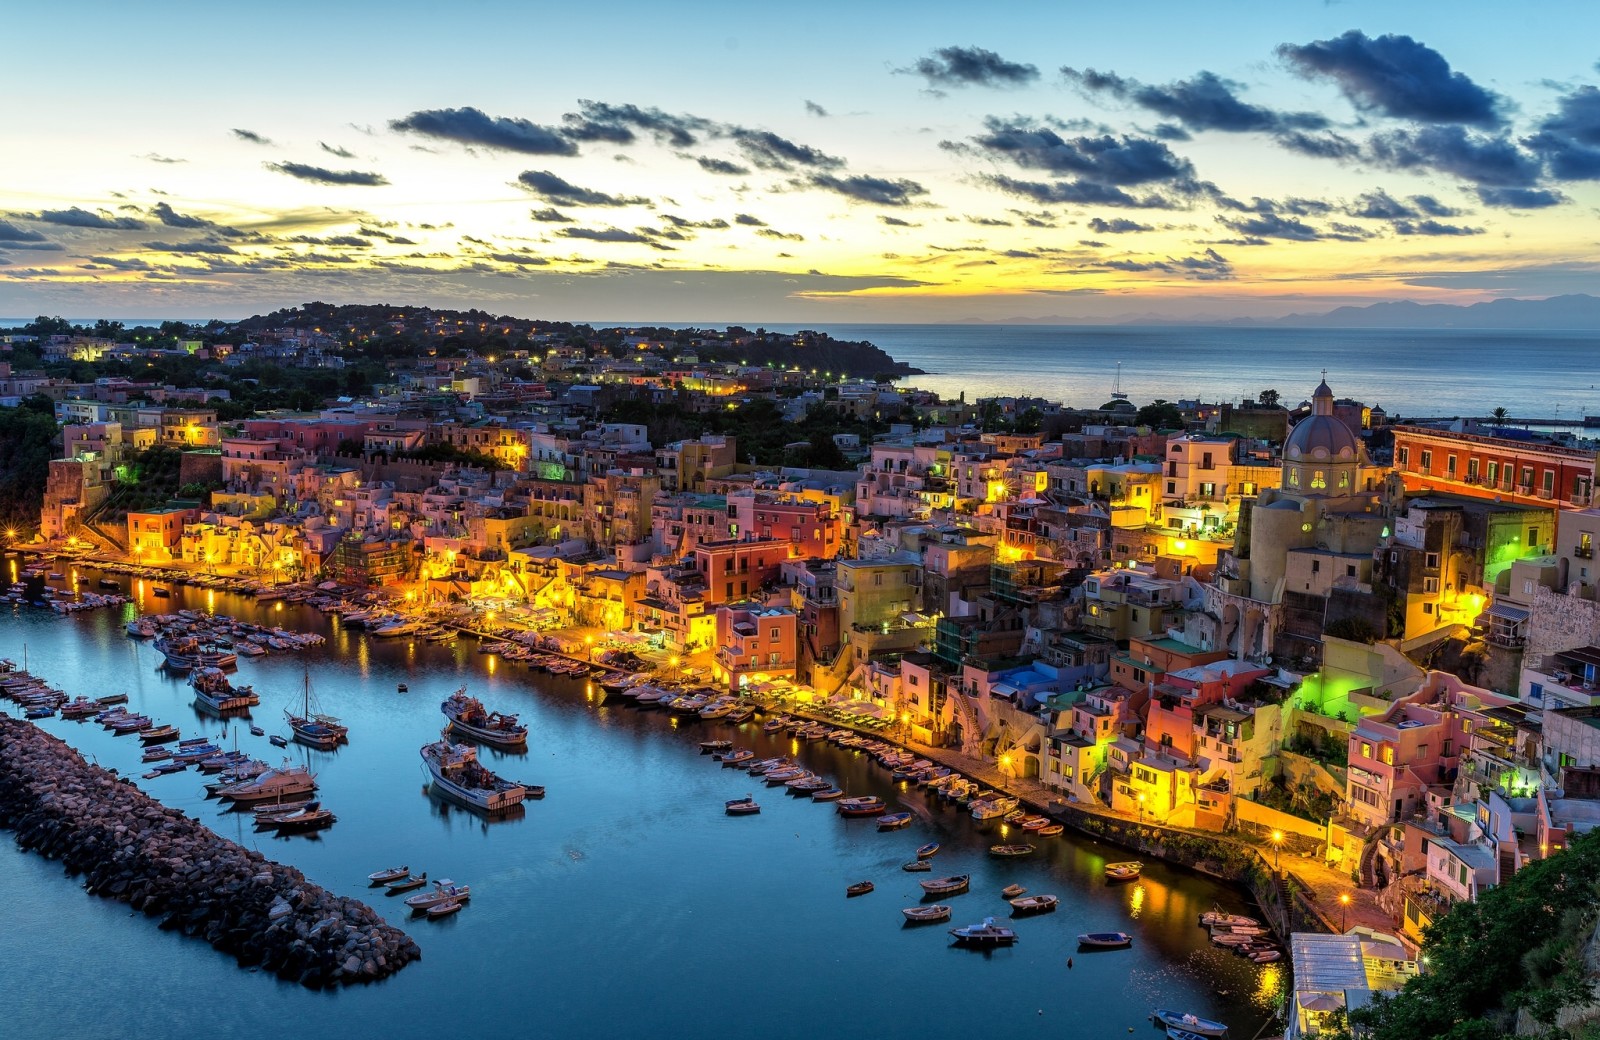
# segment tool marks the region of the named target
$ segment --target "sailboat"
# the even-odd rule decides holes
[[[1110,395],[1111,399],[1118,401],[1127,400],[1128,394],[1120,390],[1120,377],[1122,365],[1120,361],[1116,363],[1116,373],[1114,381],[1113,389]]]
[[[311,687],[308,667],[304,673],[302,714],[296,715],[285,709],[285,714],[293,733],[293,739],[297,742],[317,750],[335,750],[339,744],[348,743],[348,728],[335,717],[312,711]]]

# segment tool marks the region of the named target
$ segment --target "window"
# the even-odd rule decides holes
[[[1346,577],[1357,577],[1357,567],[1353,564],[1348,564],[1346,567]]]
[[[1467,463],[1466,480],[1470,483],[1477,483],[1479,478],[1479,460],[1475,458],[1470,458]]]
[[[1372,756],[1372,751],[1370,743],[1364,741],[1360,744],[1361,749],[1360,753],[1362,757],[1371,758]]]
[[[1300,487],[1300,474],[1298,469],[1291,468],[1288,473],[1289,483],[1291,487]]]
[[[1409,446],[1400,446],[1397,451],[1397,461],[1400,467],[1405,467],[1409,462]]]
[[[1538,527],[1529,527],[1527,531],[1527,538],[1526,547],[1531,550],[1536,546],[1540,544],[1539,531]]]
[[[1320,572],[1320,560],[1313,559],[1311,562],[1311,571],[1314,575]]]
[[[1393,765],[1395,757],[1393,745],[1384,745],[1381,750],[1382,761],[1386,764]]]
[[[1555,471],[1550,469],[1543,470],[1543,490],[1547,495],[1553,493],[1554,483]]]
[[[1447,455],[1446,466],[1446,474],[1452,477],[1455,475],[1457,468],[1457,456],[1453,454]]]
[[[1533,476],[1534,470],[1530,467],[1522,467],[1519,484],[1526,489],[1531,489],[1533,482]]]
[[[1320,470],[1314,470],[1310,486],[1314,489],[1322,489],[1326,487],[1327,483],[1324,471]]]
[[[1420,468],[1424,471],[1431,471],[1432,467],[1432,452],[1429,450],[1423,450],[1420,454]]]
[[[1496,461],[1488,461],[1486,465],[1486,471],[1485,482],[1491,486],[1497,483],[1500,469],[1500,464]]]
[[[1425,568],[1437,570],[1440,564],[1440,554],[1435,552],[1425,553]]]

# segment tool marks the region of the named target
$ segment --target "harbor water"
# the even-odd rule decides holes
[[[253,685],[263,703],[226,727],[227,742],[275,763],[287,755],[312,767],[338,824],[318,835],[272,838],[206,797],[195,771],[137,781],[149,793],[342,894],[359,896],[418,939],[424,958],[383,983],[319,993],[240,967],[202,942],[163,931],[122,904],[87,895],[53,863],[0,841],[0,866],[13,895],[0,941],[0,990],[9,1011],[6,1035],[20,1040],[183,1035],[411,1038],[468,1035],[679,1038],[737,1029],[777,1040],[831,1033],[889,1039],[981,1034],[1097,1038],[1159,1035],[1146,1019],[1157,1005],[1222,1019],[1247,1040],[1269,1023],[1287,980],[1283,965],[1258,966],[1211,946],[1196,917],[1214,906],[1249,913],[1237,889],[1155,862],[1135,884],[1107,885],[1101,868],[1129,854],[1072,835],[1032,840],[1041,850],[1022,860],[994,860],[987,846],[1022,837],[902,784],[860,752],[763,733],[757,722],[733,727],[603,702],[600,688],[479,653],[473,638],[448,645],[377,639],[309,609],[174,585],[170,599],[151,599],[151,583],[134,582],[135,604],[65,617],[26,607],[0,613],[0,653],[73,695],[129,694],[130,706],[191,735],[222,735],[226,724],[197,710],[184,680],[159,669],[160,655],[122,630],[129,616],[191,608],[327,635],[324,647],[241,660],[233,682]],[[531,730],[527,753],[480,752],[496,772],[549,789],[507,820],[487,820],[430,795],[417,750],[441,731],[440,701],[463,684],[490,709],[519,713]],[[721,737],[765,755],[792,754],[854,795],[875,794],[916,816],[910,828],[886,833],[701,756],[697,742]],[[398,864],[472,886],[471,904],[445,920],[411,919],[398,898],[367,886],[367,873]],[[307,672],[318,707],[350,725],[350,744],[333,753],[273,748],[247,724],[287,735],[284,710],[298,708]],[[39,723],[102,765],[139,776],[140,744],[93,725],[51,719]],[[920,879],[971,872],[971,892],[942,899],[954,908],[949,923],[907,926],[899,910],[921,902]],[[946,929],[989,916],[1017,929],[1016,946],[983,953],[953,947]],[[999,890],[1013,883],[1062,897],[1057,912],[1012,922]],[[1079,932],[1127,930],[1131,950],[1078,952]],[[941,842],[932,874],[901,871],[920,844]],[[728,818],[722,803],[752,792],[762,814]],[[847,900],[846,885],[872,879],[875,892]]]

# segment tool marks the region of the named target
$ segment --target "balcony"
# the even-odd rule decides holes
[[[1574,547],[1573,554],[1574,558],[1587,559],[1593,558],[1593,549],[1592,545],[1586,546],[1580,545]]]

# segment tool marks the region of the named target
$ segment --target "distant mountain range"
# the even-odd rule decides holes
[[[1279,318],[1177,318],[1147,314],[1128,314],[1099,318],[1053,316],[1034,318],[1014,318],[998,322],[971,320],[962,324],[1093,325],[1184,325],[1287,326],[1309,328],[1394,328],[1496,330],[1600,330],[1600,297],[1582,293],[1539,299],[1501,299],[1468,305],[1424,304],[1409,300],[1378,303],[1366,306],[1346,306],[1318,314],[1294,314]]]

